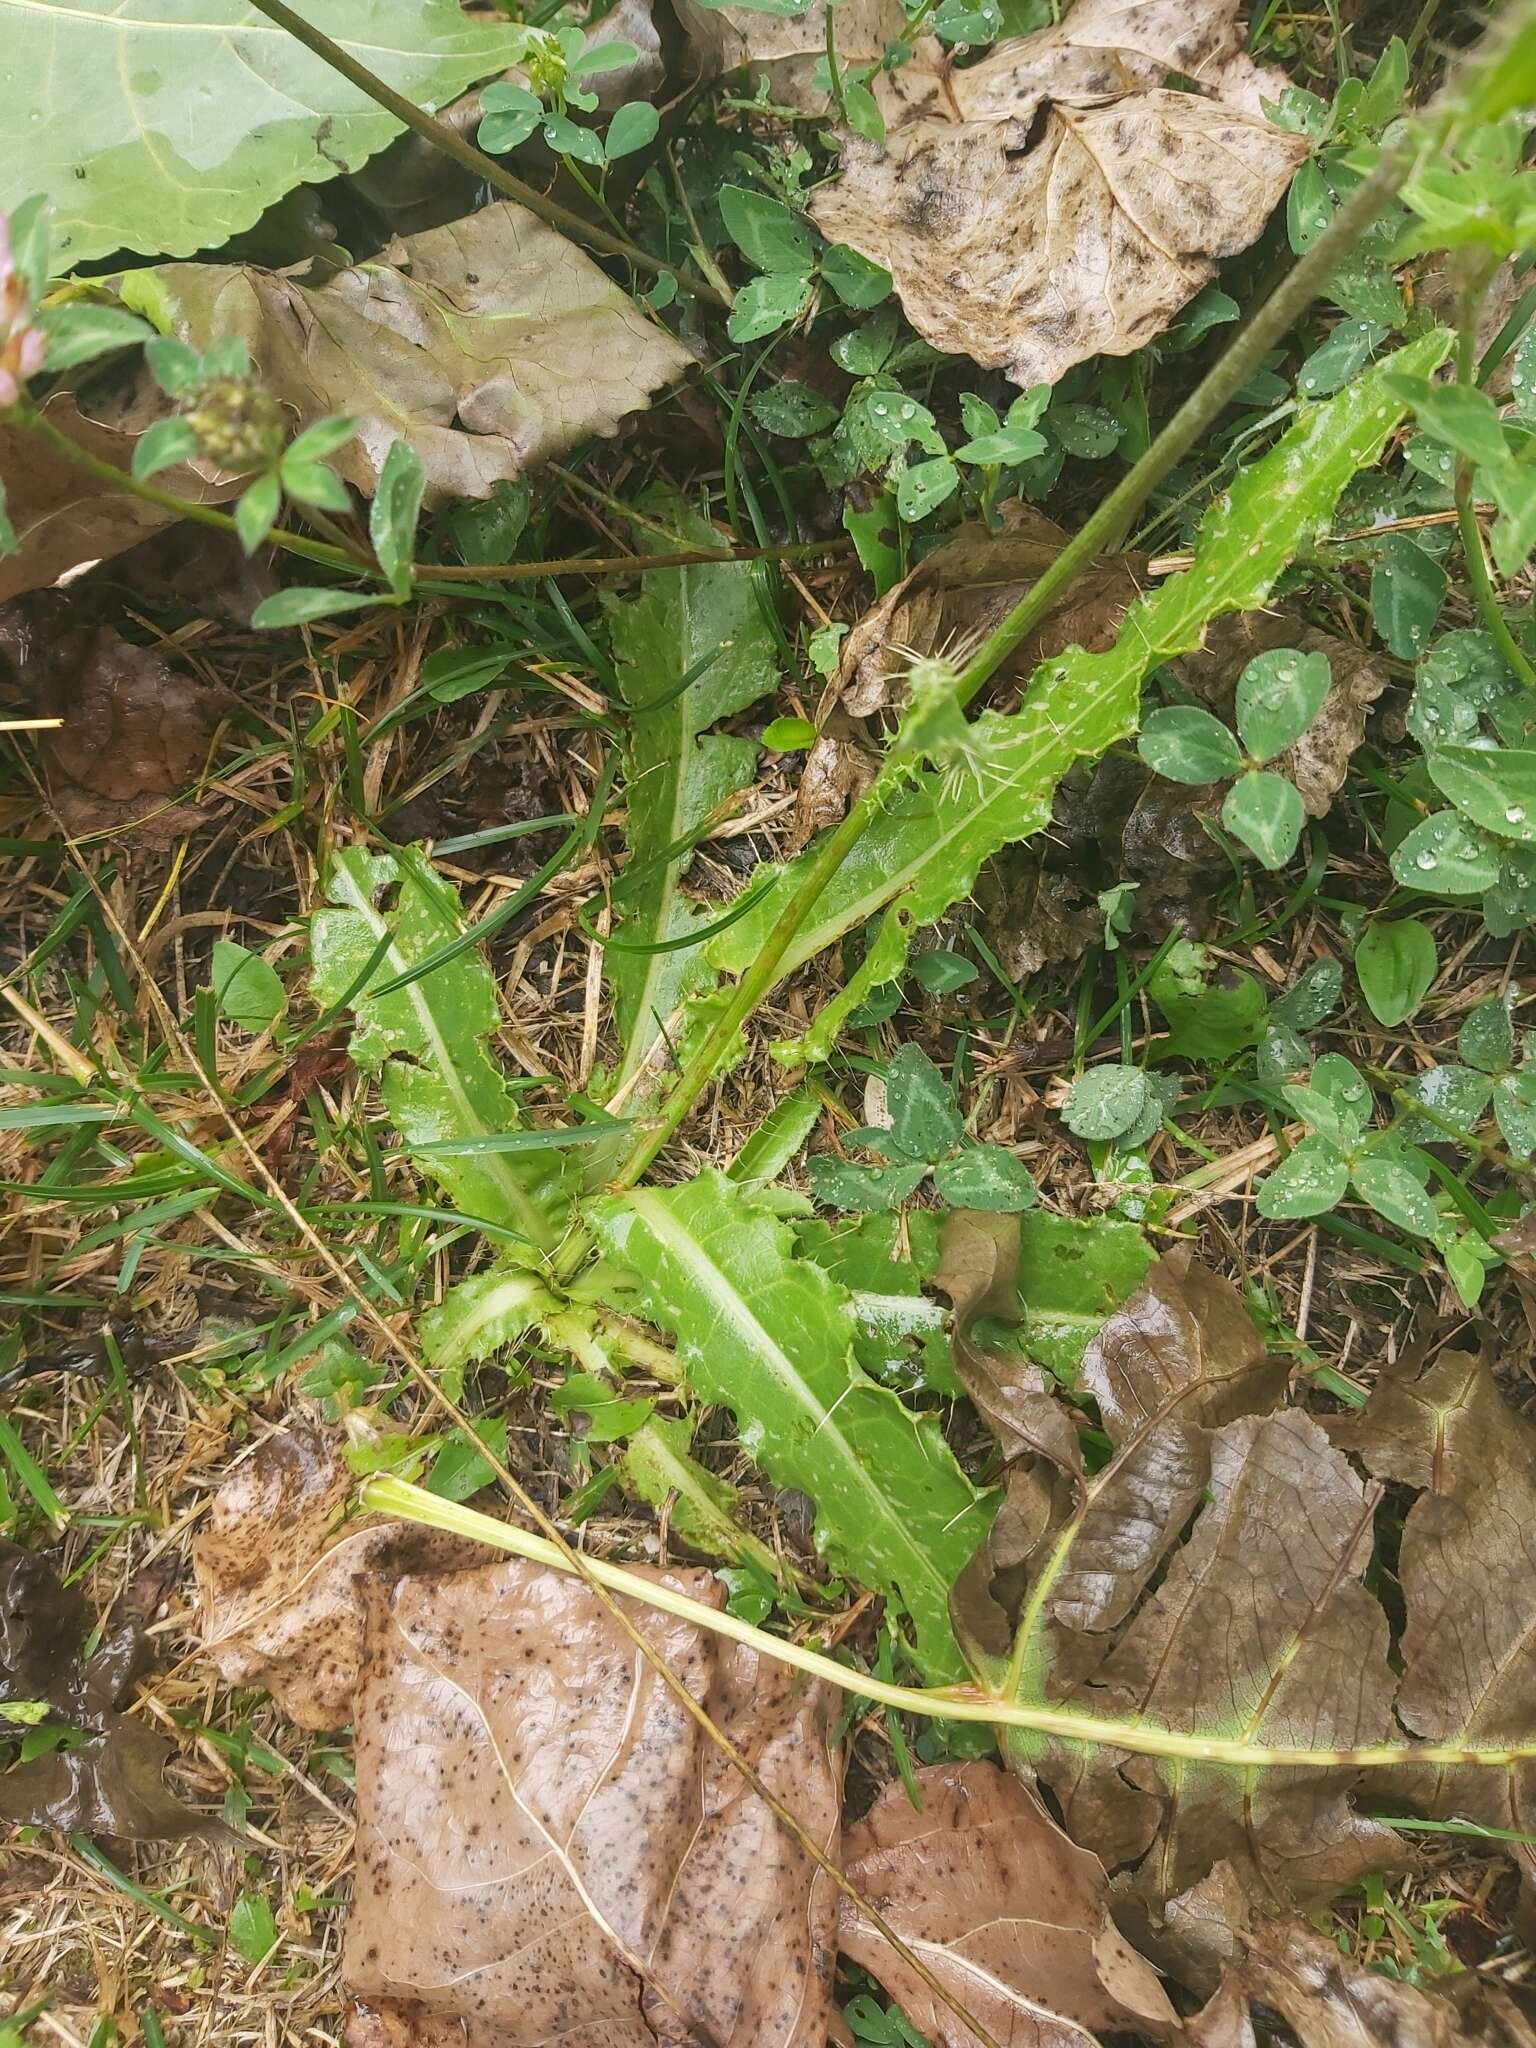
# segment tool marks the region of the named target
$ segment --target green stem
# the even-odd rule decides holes
[[[251,0],[256,8],[403,123],[482,181],[589,248],[616,257],[653,274],[670,276],[689,295],[728,308],[731,298],[618,235],[612,234],[537,191],[393,88],[281,0]]]
[[[1454,491],[1457,520],[1467,578],[1477,610],[1506,663],[1528,688],[1536,693],[1536,668],[1516,639],[1504,615],[1492,579],[1476,505],[1476,465],[1463,456],[1456,464]],[[1477,321],[1489,280],[1487,273],[1465,293],[1458,331],[1456,382],[1472,391],[1478,386]]]
[[[984,1695],[975,1687],[921,1689],[897,1685],[849,1667],[604,1560],[584,1555],[578,1568],[566,1548],[392,1477],[367,1479],[359,1490],[362,1507],[476,1540],[557,1571],[591,1578],[607,1589],[749,1647],[762,1656],[804,1672],[857,1697],[928,1718],[1016,1728],[1069,1743],[1233,1768],[1308,1768],[1321,1769],[1481,1765],[1501,1769],[1536,1753],[1536,1742],[1512,1748],[1413,1743],[1372,1745],[1348,1750],[1285,1748],[1182,1733],[1142,1722],[1102,1719],[1068,1708],[1028,1706]]]
[[[234,535],[238,530],[232,517],[216,508],[189,500],[128,472],[88,451],[30,406],[16,406],[8,414],[9,421],[37,434],[62,456],[112,490],[129,495],[210,528]],[[271,544],[309,560],[345,571],[380,573],[338,546],[310,540],[285,528],[276,528],[266,537]]]

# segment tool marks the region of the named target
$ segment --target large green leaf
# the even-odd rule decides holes
[[[1446,356],[1450,337],[1438,329],[1404,348],[1326,402],[1306,409],[1283,439],[1213,504],[1202,523],[1192,566],[1148,592],[1128,610],[1114,648],[1094,655],[1075,648],[1037,669],[1022,709],[1011,715],[985,713],[969,727],[969,760],[942,772],[926,771],[888,805],[824,889],[784,960],[786,973],[884,910],[885,917],[861,968],[840,997],[824,1011],[800,1050],[823,1057],[849,1011],[904,966],[912,934],[969,894],[984,860],[1047,822],[1057,784],[1076,759],[1096,757],[1135,728],[1142,680],[1160,664],[1200,646],[1208,623],[1226,613],[1259,607],[1296,551],[1325,528],[1343,488],[1357,471],[1375,461],[1406,407],[1388,386],[1393,373],[1427,374]],[[737,976],[753,961],[800,883],[813,850],[783,868],[754,910],[709,943],[709,963]]]
[[[350,1004],[356,1021],[349,1052],[362,1071],[377,1074],[387,1111],[409,1146],[484,1140],[519,1128],[517,1104],[487,1045],[499,1022],[495,983],[479,952],[470,948],[388,994],[381,989],[461,933],[465,925],[456,892],[411,848],[398,859],[353,847],[334,856],[326,881],[333,908],[319,909],[312,922],[312,987],[321,1005]],[[544,1251],[558,1240],[563,1153],[538,1149],[514,1155],[486,1149],[454,1155],[422,1154],[418,1161],[466,1214],[498,1226]],[[391,907],[379,907],[382,896],[396,891]]]
[[[805,1492],[816,1502],[818,1546],[831,1564],[887,1595],[912,1618],[917,1660],[933,1682],[954,1681],[964,1669],[946,1613],[949,1586],[986,1531],[991,1506],[962,1475],[933,1416],[919,1416],[862,1372],[853,1359],[855,1323],[851,1298],[825,1272],[797,1255],[792,1233],[758,1198],[711,1169],[681,1187],[641,1189],[593,1203],[590,1214],[604,1247],[633,1274],[640,1304],[651,1319],[674,1335],[690,1393],[734,1412],[743,1444],[776,1484]]]
[[[617,1078],[624,1081],[640,1066],[663,1025],[705,972],[697,948],[643,952],[629,949],[675,940],[711,921],[680,892],[692,850],[679,851],[729,799],[750,783],[758,755],[755,741],[726,735],[705,736],[710,726],[758,701],[779,676],[774,641],[750,564],[706,564],[646,575],[639,598],[614,607],[610,628],[620,687],[632,715],[626,761],[629,866],[613,897],[621,916],[605,959],[625,1050]],[[707,520],[673,500],[666,522],[686,545],[717,546],[719,537]]]
[[[184,256],[225,242],[289,189],[356,168],[400,132],[403,124],[243,0],[123,0],[108,10],[77,0],[0,0],[0,35],[10,116],[0,168],[0,212],[40,190],[52,202],[55,252],[67,267],[123,249]],[[510,24],[471,17],[453,0],[306,0],[305,16],[401,93],[431,109],[514,60],[518,36]]]

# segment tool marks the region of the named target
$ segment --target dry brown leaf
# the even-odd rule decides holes
[[[923,1806],[917,1810],[900,1780],[888,1784],[865,1819],[845,1836],[844,1874],[1002,2048],[1093,2048],[1096,2028],[1155,2036],[1178,2025],[1155,1972],[1122,1937],[1109,1916],[1107,1880],[1097,1859],[1071,1843],[1023,1784],[984,1761],[932,1765],[914,1774]],[[941,2003],[868,1918],[845,1900],[838,1929],[844,1955],[874,1973],[916,2027],[940,2048],[976,2048],[978,2036]]]
[[[1138,883],[1134,918],[1139,929],[1158,933],[1174,927],[1197,935],[1207,924],[1213,882],[1230,875],[1230,862],[1206,822],[1215,822],[1220,807],[1220,787],[1180,785],[1157,775],[1138,759],[1127,754],[1107,756],[1094,770],[1075,825],[1091,832],[1112,875]]]
[[[355,1484],[334,1435],[300,1428],[270,1437],[231,1472],[214,1498],[207,1527],[194,1541],[191,1555],[199,1593],[203,1645],[228,1685],[263,1687],[300,1727],[323,1730],[339,1728],[352,1720],[361,1661],[368,1574],[390,1577],[431,1562],[444,1568],[482,1555],[478,1549],[391,1521],[371,1520],[336,1526]]]
[[[87,564],[112,558],[173,522],[176,515],[125,492],[110,490],[26,429],[0,424],[0,475],[5,481],[8,511],[18,540],[15,552],[0,553],[0,602],[49,585]],[[118,392],[85,399],[63,392],[50,398],[44,410],[48,421],[90,454],[127,470],[137,436],[167,410],[166,402],[146,378]],[[238,493],[238,481],[222,482],[185,465],[158,474],[156,486],[199,503],[221,503]]]
[[[358,1712],[359,1884],[345,1940],[344,1973],[365,2006],[395,2022],[376,2038],[466,2048],[649,2048],[653,2042],[739,2041],[763,2048],[820,2048],[826,2037],[836,1939],[836,1891],[703,1733],[585,1584],[514,1559],[449,1576],[372,1585]],[[631,1617],[815,1841],[834,1852],[839,1830],[839,1772],[830,1734],[839,1701],[830,1689],[657,1610],[626,1602]],[[723,1605],[724,1590],[709,1571],[647,1574],[708,1605]]]
[[[213,733],[231,705],[228,693],[176,672],[152,649],[133,646],[108,628],[84,620],[65,594],[40,592],[0,611],[0,661],[10,667],[42,715],[63,718],[63,726],[43,735],[40,749],[53,806],[71,836],[132,828],[152,842],[167,841],[200,820],[200,809],[174,799],[194,786],[206,768]]]
[[[866,718],[900,696],[899,681],[911,657],[968,645],[986,635],[1015,605],[1066,545],[1067,534],[1034,508],[1015,500],[1001,506],[1002,530],[993,534],[978,522],[962,526],[855,624],[844,643],[835,687],[850,715]],[[1039,663],[1073,645],[1100,652],[1113,644],[1126,608],[1139,595],[1143,558],[1124,555],[1097,560],[1079,576],[999,671],[1004,684],[1022,687]]]
[[[1352,755],[1364,739],[1367,712],[1388,686],[1389,675],[1379,656],[1357,644],[1310,626],[1294,613],[1281,610],[1237,614],[1218,620],[1208,629],[1204,648],[1175,664],[1180,681],[1218,716],[1231,722],[1237,682],[1245,664],[1258,654],[1283,647],[1321,655],[1330,663],[1331,686],[1317,717],[1297,745],[1269,764],[1295,784],[1311,817],[1324,817],[1345,780]]]
[[[326,413],[356,417],[359,434],[331,459],[347,480],[369,495],[392,440],[407,438],[425,466],[428,503],[452,497],[485,498],[495,485],[593,435],[611,434],[693,360],[680,343],[643,313],[584,253],[521,207],[504,201],[398,244],[398,261],[359,264],[314,287],[254,266],[175,264],[154,272],[177,334],[203,348],[217,336],[242,338],[264,382],[303,425]]]
[[[743,5],[706,6],[699,0],[675,0],[677,15],[695,49],[705,76],[746,66],[753,80],[766,79],[773,103],[805,112],[823,113],[829,102],[829,91],[813,87],[813,75],[828,46],[825,0],[816,0],[799,15],[778,14]],[[839,60],[845,64],[875,64],[908,25],[899,0],[840,0],[836,17],[836,43]]]
[[[1333,1440],[1356,1452],[1371,1473],[1421,1490],[1404,1523],[1398,1573],[1407,1612],[1397,1716],[1412,1734],[1427,1740],[1486,1746],[1528,1741],[1536,1721],[1536,1425],[1505,1403],[1482,1351],[1444,1349],[1432,1357],[1413,1351],[1378,1381],[1362,1414],[1331,1424]],[[1527,1761],[1506,1773],[1479,1767],[1392,1776],[1392,1797],[1429,1816],[1457,1815],[1527,1835],[1536,1834],[1536,1766]],[[1528,1883],[1536,1872],[1536,1852],[1528,1843],[1515,1847]]]
[[[788,843],[790,852],[800,851],[820,830],[837,822],[870,785],[879,768],[879,756],[843,729],[850,722],[833,712],[829,729],[822,730],[807,754],[799,776],[793,824]]]
[[[1073,365],[1099,353],[1124,355],[1146,345],[1215,272],[1217,262],[1254,241],[1310,145],[1266,122],[1257,105],[1265,80],[1238,51],[1236,0],[1080,0],[1061,27],[1001,44],[975,65],[959,69],[935,41],[919,46],[911,63],[882,81],[887,141],[845,138],[842,179],[819,193],[810,210],[823,232],[890,269],[911,324],[934,346],[1004,371],[1019,384],[1054,383]],[[1160,89],[1171,73],[1195,78],[1213,96]]]
[[[1078,876],[1048,868],[1040,851],[1032,848],[1010,848],[986,866],[973,893],[983,930],[1006,972],[1016,981],[1025,981],[1046,967],[1077,961],[1102,940],[1105,916],[1093,887]]]
[[[1246,1934],[1244,1962],[1227,1977],[1212,2003],[1190,2026],[1199,2048],[1248,2048],[1255,2038],[1251,2007],[1256,2004],[1281,2017],[1300,2048],[1536,2048],[1536,2029],[1509,1987],[1490,1977],[1467,1971],[1443,1986],[1421,1988],[1381,1974],[1298,1919],[1258,1924]]]

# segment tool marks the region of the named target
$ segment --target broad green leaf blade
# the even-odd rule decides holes
[[[626,776],[629,865],[613,895],[619,917],[605,961],[625,1052],[616,1079],[629,1080],[680,1003],[707,975],[700,947],[656,953],[625,949],[677,939],[712,920],[682,894],[680,885],[692,857],[689,840],[752,779],[758,751],[753,741],[728,735],[706,736],[711,725],[750,706],[774,687],[779,675],[774,642],[750,564],[717,563],[649,573],[638,598],[613,607],[610,631],[621,692],[631,712]],[[702,515],[672,501],[665,521],[687,545],[717,546],[720,536]]]
[[[518,1339],[557,1309],[558,1303],[534,1275],[522,1267],[499,1267],[469,1276],[448,1289],[441,1303],[420,1316],[417,1327],[424,1358],[439,1373],[462,1373],[464,1366],[484,1360]]]
[[[1363,996],[1376,1021],[1390,1028],[1405,1022],[1413,1014],[1433,983],[1439,962],[1434,937],[1428,926],[1415,919],[1373,922],[1361,936],[1353,960]]]
[[[280,1018],[286,1005],[286,993],[281,980],[268,962],[235,941],[216,939],[212,951],[213,988],[216,1003],[223,1014],[245,1030],[255,1033],[265,1031]]]
[[[1427,753],[1426,763],[1432,780],[1444,796],[1477,825],[1504,838],[1526,843],[1536,842],[1536,751],[1516,748],[1481,749],[1467,746],[1449,746]]]
[[[41,190],[53,205],[54,260],[61,272],[122,249],[185,257],[254,225],[264,209],[292,188],[354,170],[401,132],[402,123],[244,0],[130,0],[106,10],[75,0],[0,0],[0,46],[5,52],[7,93],[17,124],[0,173],[0,212]],[[307,0],[305,16],[397,91],[431,109],[516,59],[519,32],[510,24],[476,20],[451,0]],[[31,112],[22,146],[21,109]]]
[[[654,1507],[667,1509],[670,1530],[703,1555],[754,1565],[770,1585],[782,1579],[783,1567],[773,1552],[738,1521],[736,1489],[701,1465],[691,1452],[692,1424],[690,1417],[667,1418],[654,1416],[631,1434],[621,1462],[621,1476],[627,1492]]]
[[[468,950],[386,995],[371,992],[464,931],[462,908],[452,887],[435,874],[417,849],[406,849],[399,860],[352,847],[335,856],[326,883],[332,907],[319,910],[312,923],[312,985],[316,1001],[327,1007],[347,1002],[355,1018],[350,1054],[363,1071],[377,1074],[386,1108],[408,1144],[480,1137],[515,1129],[520,1122],[516,1102],[488,1048],[499,1021],[495,982],[480,955]],[[543,1251],[561,1235],[562,1152],[547,1150],[511,1156],[493,1151],[458,1156],[426,1155],[420,1163],[464,1212],[515,1232]]]
[[[946,1612],[950,1585],[985,1533],[990,1508],[960,1472],[933,1416],[916,1416],[858,1369],[852,1354],[855,1326],[851,1298],[823,1271],[797,1255],[790,1230],[747,1192],[712,1170],[679,1187],[637,1190],[592,1204],[589,1212],[606,1250],[631,1271],[644,1313],[675,1336],[689,1391],[699,1400],[727,1405],[736,1416],[743,1444],[778,1486],[799,1488],[817,1503],[817,1543],[832,1566],[883,1592],[912,1618],[917,1659],[931,1681],[948,1682],[964,1670]]]
[[[972,723],[970,763],[943,774],[921,773],[860,840],[822,893],[784,959],[788,973],[891,904],[878,941],[878,967],[865,976],[853,1002],[904,966],[911,935],[968,894],[985,859],[1046,823],[1060,776],[1079,758],[1095,758],[1134,729],[1142,680],[1154,667],[1200,645],[1207,624],[1219,615],[1262,605],[1294,553],[1325,526],[1349,478],[1377,459],[1405,408],[1384,380],[1390,370],[1427,374],[1445,358],[1450,336],[1436,329],[1365,373],[1335,397],[1307,411],[1269,454],[1244,472],[1204,518],[1194,564],[1130,606],[1114,649],[1096,655],[1073,649],[1038,669],[1017,714],[985,713]],[[811,852],[784,866],[753,912],[708,944],[707,956],[720,970],[737,975],[754,959],[803,878]],[[826,1011],[801,1049],[816,1055],[829,1046],[849,1006],[845,994]]]

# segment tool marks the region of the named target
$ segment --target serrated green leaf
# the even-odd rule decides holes
[[[40,190],[49,198],[59,273],[121,249],[188,257],[254,225],[265,208],[292,188],[356,169],[402,131],[399,119],[243,0],[127,0],[110,10],[90,11],[63,0],[0,0],[0,31],[12,104],[32,110],[24,145],[8,148],[0,175],[0,212]],[[442,106],[466,87],[516,61],[520,32],[508,23],[473,19],[452,0],[329,0],[320,23],[347,53],[417,105]]]
[[[667,1507],[669,1528],[688,1545],[708,1556],[752,1564],[774,1581],[782,1576],[782,1567],[772,1551],[743,1527],[737,1515],[737,1489],[704,1468],[691,1453],[692,1427],[691,1419],[654,1416],[631,1434],[621,1462],[621,1478],[628,1493],[658,1509]]]
[[[352,847],[334,856],[326,881],[329,903],[311,921],[312,985],[317,1003],[332,1007],[346,999],[356,1020],[349,1053],[364,1073],[377,1074],[386,1109],[407,1143],[474,1138],[516,1129],[520,1123],[515,1098],[489,1052],[489,1040],[500,1021],[495,982],[479,954],[468,950],[387,994],[374,992],[462,933],[465,921],[456,891],[432,871],[419,849],[406,848],[398,859]],[[564,1153],[551,1150],[512,1156],[492,1151],[460,1156],[426,1155],[421,1166],[464,1212],[514,1232],[540,1250],[555,1244],[564,1226],[560,1194],[567,1170]]]
[[[1428,927],[1415,919],[1379,921],[1368,926],[1355,950],[1354,965],[1368,1009],[1380,1024],[1390,1028],[1408,1020],[1432,985],[1439,964],[1434,938]]]
[[[556,1301],[532,1272],[522,1267],[496,1267],[461,1280],[447,1290],[442,1302],[418,1318],[417,1331],[425,1361],[440,1373],[462,1373],[464,1366],[484,1361],[525,1335],[558,1307]]]
[[[646,574],[639,597],[612,608],[609,622],[620,690],[631,713],[626,761],[628,867],[614,893],[619,941],[647,945],[682,937],[711,920],[684,897],[679,886],[692,858],[689,837],[751,781],[758,750],[752,741],[731,735],[709,736],[709,727],[760,700],[779,680],[776,646],[750,564],[713,563]],[[643,953],[614,948],[604,956],[625,1053],[616,1080],[631,1078],[676,1008],[709,974],[699,948]],[[667,509],[667,525],[688,545],[717,546],[718,534],[701,515],[674,501]]]
[[[916,1658],[931,1682],[948,1682],[964,1671],[948,1618],[949,1588],[985,1533],[991,1506],[961,1474],[933,1416],[917,1416],[860,1370],[853,1359],[854,1316],[850,1298],[825,1272],[798,1256],[790,1229],[747,1192],[712,1170],[679,1187],[641,1189],[593,1203],[588,1211],[608,1255],[630,1268],[643,1312],[674,1336],[689,1392],[698,1400],[722,1404],[735,1414],[743,1445],[777,1486],[801,1489],[816,1502],[818,1547],[832,1565],[884,1594],[913,1619]]]
[[[1037,670],[1018,713],[984,713],[968,727],[973,751],[964,768],[918,773],[911,788],[895,796],[825,887],[783,959],[786,974],[889,905],[873,952],[878,964],[824,1011],[799,1050],[818,1058],[832,1044],[844,1018],[874,987],[901,974],[913,934],[969,893],[986,858],[1047,822],[1059,779],[1077,759],[1097,757],[1134,728],[1142,681],[1153,668],[1200,645],[1208,622],[1225,613],[1262,606],[1295,551],[1326,526],[1344,486],[1359,469],[1375,461],[1404,409],[1382,381],[1386,368],[1428,374],[1448,352],[1449,336],[1437,329],[1363,374],[1336,397],[1306,412],[1268,455],[1244,471],[1203,520],[1192,568],[1171,577],[1130,606],[1114,649],[1097,654],[1071,649]],[[779,870],[754,910],[707,945],[712,965],[738,975],[757,955],[815,856],[814,848]]]
[[[1256,1206],[1263,1217],[1279,1220],[1301,1219],[1329,1212],[1343,1198],[1349,1183],[1348,1165],[1331,1142],[1320,1134],[1303,1139],[1257,1189]]]

